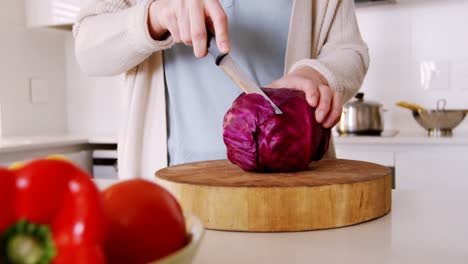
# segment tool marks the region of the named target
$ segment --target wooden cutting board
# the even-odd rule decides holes
[[[226,160],[217,160],[184,164],[165,168],[156,172],[158,182],[170,190],[176,197],[185,211],[196,215],[201,218],[208,229],[239,231],[266,232],[315,230],[353,225],[383,216],[391,210],[391,170],[383,166],[367,162],[348,160],[325,160],[312,163],[308,170],[294,173],[274,173],[270,174],[246,172]]]

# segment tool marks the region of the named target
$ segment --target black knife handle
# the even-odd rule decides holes
[[[207,43],[208,53],[214,58],[215,62],[215,63],[218,67],[224,57],[229,54],[226,53],[223,53],[219,50],[217,46],[215,37],[211,32],[211,31],[207,29]]]

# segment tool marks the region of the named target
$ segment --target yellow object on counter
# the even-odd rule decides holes
[[[25,162],[16,162],[14,163],[7,168],[10,170],[15,170],[19,169],[25,165]]]
[[[415,111],[424,111],[425,109],[425,108],[419,105],[406,102],[402,101],[398,102],[397,101],[396,105],[401,107],[409,109]]]
[[[66,157],[62,155],[51,155],[46,158],[49,160],[57,160],[66,161],[70,162],[70,160]]]
[[[71,162],[68,158],[62,155],[51,155],[46,158],[46,159],[51,160],[59,160]],[[27,161],[25,162],[16,162],[9,166],[8,169],[11,170],[15,170],[19,169],[24,166],[27,162]]]

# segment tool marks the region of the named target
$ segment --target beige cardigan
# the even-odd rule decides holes
[[[160,42],[153,40],[148,31],[147,21],[148,7],[153,0],[98,0],[95,4],[83,10],[74,29],[77,59],[83,70],[91,75],[114,75],[124,73],[125,108],[119,141],[119,178],[142,177],[152,179],[155,170],[167,166],[167,138],[164,69],[162,61],[162,50],[169,48],[174,44],[172,37]],[[343,92],[345,102],[349,100],[359,89],[366,74],[369,62],[368,48],[361,36],[356,19],[353,0],[290,0],[294,1],[285,61],[285,74],[297,68],[306,66],[314,68],[324,76],[333,90]],[[327,158],[335,158],[335,153],[332,141]]]

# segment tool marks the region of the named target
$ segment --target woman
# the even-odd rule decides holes
[[[232,55],[261,86],[303,90],[311,107],[317,107],[316,118],[324,127],[332,127],[339,121],[342,105],[357,92],[366,74],[369,62],[368,50],[359,32],[352,0],[139,0],[100,0],[83,11],[74,29],[77,59],[83,70],[92,75],[112,75],[125,73],[124,85],[126,98],[125,115],[119,140],[119,178],[141,177],[153,179],[155,170],[166,166],[191,161],[225,158],[225,147],[222,141],[222,117],[240,91],[214,64],[211,58],[206,57],[206,27],[211,28],[214,32],[219,49]],[[326,158],[335,158],[334,148],[332,143]]]

